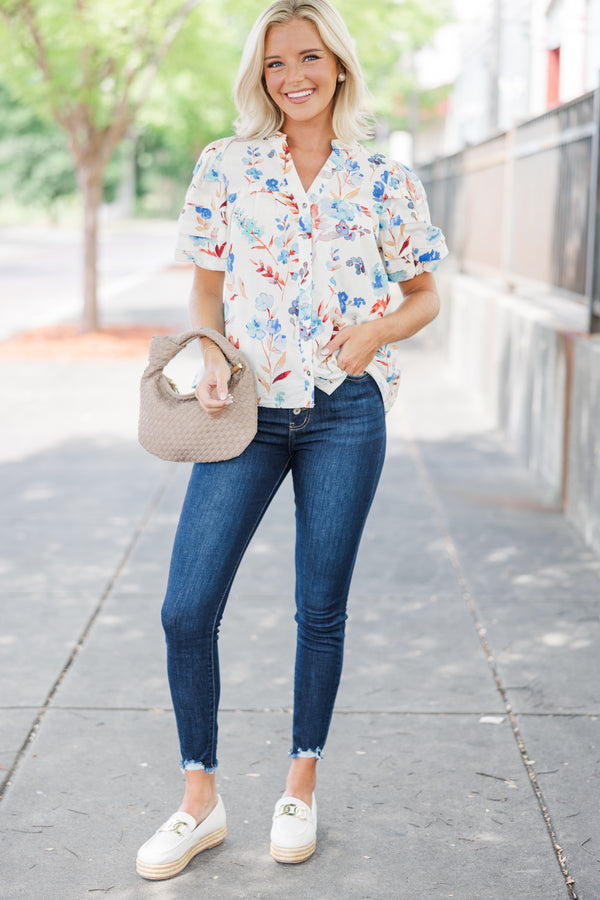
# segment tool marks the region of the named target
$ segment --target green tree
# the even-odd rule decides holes
[[[4,80],[18,97],[26,101],[44,117],[51,116],[66,133],[84,206],[84,293],[82,324],[84,331],[98,328],[97,279],[97,249],[98,211],[101,199],[103,172],[116,147],[134,121],[167,52],[188,16],[201,0],[112,0],[109,10],[103,0],[0,0],[3,31],[0,35],[2,45],[12,50],[0,56],[0,71]]]
[[[75,174],[70,156],[65,146],[64,134],[56,124],[40,118],[31,107],[18,102],[4,86],[0,83],[0,120],[2,124],[2,133],[0,139],[0,197],[11,197],[25,204],[35,203],[49,211],[58,197],[75,193],[76,188]]]
[[[0,120],[2,127],[0,134],[0,198],[9,198],[26,206],[32,206],[52,217],[55,213],[57,201],[73,197],[77,190],[76,176],[72,158],[69,152],[64,131],[54,122],[40,117],[31,106],[19,101],[0,82]],[[117,152],[108,164],[104,174],[103,194],[105,200],[115,196],[119,189],[123,164]]]
[[[231,133],[232,122],[236,115],[233,99],[233,86],[243,43],[253,16],[248,17],[246,4],[229,0],[205,0],[178,35],[172,50],[164,61],[152,87],[149,98],[139,116],[138,125],[142,142],[147,146],[164,147],[169,149],[170,174],[188,179],[190,168],[203,146],[217,138]],[[261,0],[253,5],[259,10],[265,5]]]

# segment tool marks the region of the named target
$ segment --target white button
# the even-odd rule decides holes
[[[298,415],[302,412],[301,408],[297,408],[293,409],[293,415]]]

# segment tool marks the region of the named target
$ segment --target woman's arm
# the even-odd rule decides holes
[[[195,265],[193,282],[189,302],[190,323],[193,329],[207,327],[224,334],[223,304],[223,294],[224,272],[204,269]],[[201,338],[205,370],[204,376],[196,388],[197,399],[208,414],[212,417],[220,415],[225,407],[231,403],[228,387],[230,375],[230,367],[219,347],[208,338]]]
[[[377,350],[386,343],[399,341],[411,337],[432,321],[438,315],[440,303],[434,277],[431,273],[425,272],[407,281],[399,283],[405,300],[398,309],[380,318],[357,325],[343,327],[322,350],[323,354],[328,355],[338,350],[336,365],[350,375],[361,375],[374,357]]]

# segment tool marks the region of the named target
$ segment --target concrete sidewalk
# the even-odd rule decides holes
[[[422,339],[407,343],[402,399],[389,416],[389,449],[383,479],[365,534],[353,583],[344,675],[325,759],[319,766],[319,842],[314,858],[299,867],[277,865],[269,856],[268,835],[273,804],[282,790],[287,761],[294,648],[292,496],[288,483],[277,496],[243,562],[224,620],[221,647],[223,681],[219,785],[229,815],[226,843],[196,858],[179,878],[161,883],[143,882],[134,871],[135,850],[176,807],[182,786],[159,617],[172,541],[189,467],[160,462],[136,443],[137,387],[144,361],[2,362],[2,625],[0,633],[0,764],[9,781],[0,809],[2,860],[0,898],[77,900],[102,894],[117,898],[364,898],[486,900],[597,900],[600,896],[600,564],[516,462],[503,450],[467,397],[453,386],[442,361]],[[174,324],[185,324],[182,272],[173,269],[154,281],[155,296],[168,297]],[[122,319],[145,308],[138,296],[123,301]]]

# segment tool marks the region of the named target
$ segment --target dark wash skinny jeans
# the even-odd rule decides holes
[[[217,721],[220,687],[217,642],[219,626],[233,579],[249,542],[269,504],[288,471],[292,472],[296,510],[296,606],[297,638],[291,757],[320,757],[327,736],[341,674],[348,591],[361,535],[381,472],[385,451],[385,417],[380,391],[369,374],[347,378],[330,396],[317,389],[314,408],[303,410],[259,408],[258,435],[240,456],[230,461],[194,465],[177,530],[162,617],[167,643],[169,681],[179,734],[182,768],[210,771],[216,769]]]

